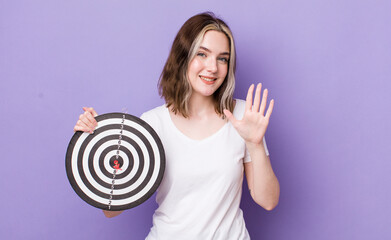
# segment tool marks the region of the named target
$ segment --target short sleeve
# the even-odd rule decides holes
[[[247,149],[247,148],[246,146],[245,155],[243,159],[243,161],[244,163],[251,162],[251,158],[249,153]],[[263,137],[263,142],[265,150],[267,156],[269,156],[269,152],[267,147],[265,137]]]
[[[147,111],[149,112],[145,112],[139,117],[151,126],[154,130],[159,136],[159,122],[157,117],[156,114],[153,113],[153,111]]]

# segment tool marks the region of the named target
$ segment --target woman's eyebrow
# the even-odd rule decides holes
[[[200,49],[202,49],[210,53],[211,52],[208,48],[201,46],[200,45]],[[228,55],[229,56],[230,55],[229,52],[224,52],[219,54],[220,55]]]

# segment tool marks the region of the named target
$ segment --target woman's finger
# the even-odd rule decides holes
[[[97,122],[93,116],[91,112],[87,111],[84,113],[84,114],[92,125],[95,127],[97,124]]]
[[[233,126],[235,126],[237,121],[237,120],[234,116],[229,110],[225,109],[223,111],[228,120],[230,121]]]
[[[94,117],[98,116],[97,112],[92,108],[90,108],[90,110],[92,114]]]
[[[88,114],[86,113],[82,114],[79,118],[79,122],[80,121],[84,124],[81,126],[86,126],[88,129],[93,130],[95,127],[95,125],[88,119],[86,115]]]
[[[257,86],[255,94],[254,103],[252,110],[255,112],[258,112],[259,110],[261,94],[262,85],[260,82]]]
[[[91,132],[89,133],[93,132],[93,129],[86,124],[86,123],[79,119],[77,122],[76,126],[74,127],[76,128],[80,131],[87,132]]]
[[[268,120],[269,119],[272,113],[274,105],[274,99],[272,99],[269,104],[269,106],[265,116]]]
[[[251,111],[252,107],[252,98],[253,100],[252,95],[253,97],[254,84],[252,84],[249,88],[248,93],[246,99],[246,104],[245,106],[247,112],[247,110]]]
[[[80,126],[81,125],[75,125],[74,130],[74,132],[78,131],[82,131],[84,132],[87,130],[85,128]]]
[[[90,108],[88,107],[83,107],[83,110],[86,111],[90,112],[95,118],[97,115],[98,115],[96,111],[91,107]]]
[[[266,88],[263,92],[262,100],[260,108],[260,112],[263,116],[264,114],[267,102],[268,91]]]

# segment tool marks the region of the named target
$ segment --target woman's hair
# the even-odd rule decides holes
[[[235,84],[235,73],[236,61],[234,41],[232,33],[226,23],[222,20],[218,18],[211,12],[206,12],[194,16],[186,21],[177,34],[159,80],[159,94],[166,99],[167,108],[171,106],[174,113],[179,113],[188,118],[189,111],[188,104],[192,92],[192,88],[188,80],[187,73],[189,63],[194,57],[199,49],[204,36],[207,31],[213,30],[221,32],[225,34],[229,41],[230,53],[227,76],[221,86],[217,89],[213,95],[215,106],[215,111],[224,117],[223,109],[227,109],[233,113],[233,95]]]

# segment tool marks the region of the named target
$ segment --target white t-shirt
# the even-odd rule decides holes
[[[244,141],[230,123],[226,124],[214,134],[202,140],[195,140],[188,137],[178,130],[172,121],[166,104],[142,114],[141,118],[151,125],[160,137],[164,147],[166,158],[166,168],[161,184],[158,189],[156,199],[159,206],[153,216],[153,225],[146,240],[171,240],[175,239],[182,240],[225,240],[229,239],[236,240],[246,240],[250,238],[245,225],[242,211],[239,207],[242,192],[243,170],[243,162],[252,161],[246,149]],[[233,114],[238,119],[242,119],[245,109],[245,101],[236,99],[236,104]],[[268,153],[265,143],[266,154]]]

